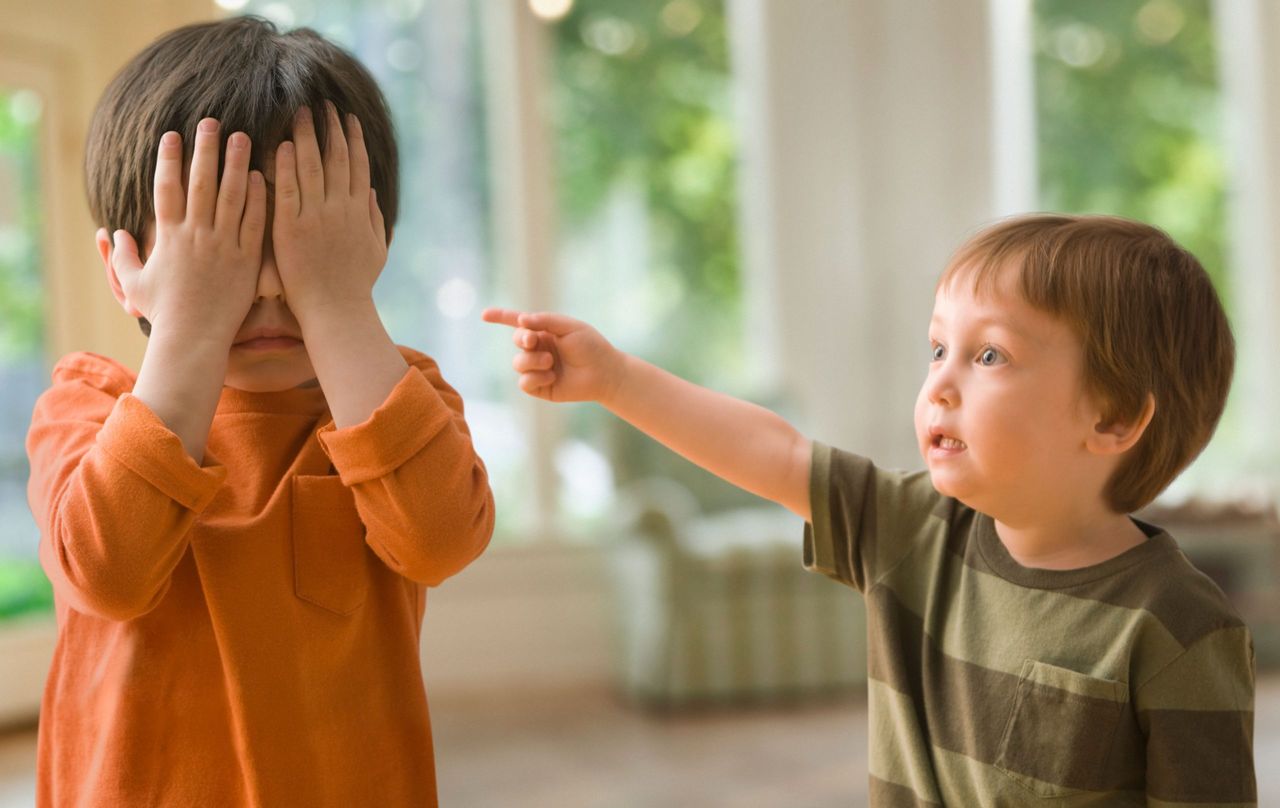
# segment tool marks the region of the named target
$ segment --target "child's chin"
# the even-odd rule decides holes
[[[930,469],[930,476],[931,482],[936,491],[942,495],[958,499],[962,498],[964,491],[963,486],[959,485],[952,475],[946,472],[940,472]]]

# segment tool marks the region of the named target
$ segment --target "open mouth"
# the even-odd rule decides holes
[[[940,434],[934,434],[931,441],[933,448],[945,451],[958,451],[966,449],[967,445],[964,442],[954,438]]]

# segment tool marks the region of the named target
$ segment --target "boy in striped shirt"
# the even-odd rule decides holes
[[[1199,262],[1160,230],[1114,217],[1035,215],[1001,221],[962,244],[939,281],[929,334],[931,362],[915,408],[915,429],[927,471],[907,475],[880,470],[865,458],[810,440],[768,410],[691,384],[615,349],[590,325],[560,315],[489,309],[484,319],[513,326],[520,388],[549,401],[594,400],[710,472],[803,516],[805,565],[861,590],[868,604],[871,803],[875,806],[1243,806],[1257,803],[1252,748],[1254,665],[1251,635],[1217,586],[1191,565],[1167,533],[1128,515],[1153,500],[1206,445],[1223,410],[1234,366],[1234,343],[1220,302]]]

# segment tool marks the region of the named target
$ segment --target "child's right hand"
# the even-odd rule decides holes
[[[135,316],[143,316],[152,323],[152,334],[182,331],[184,338],[225,340],[228,349],[255,300],[266,224],[265,184],[259,171],[249,171],[250,145],[248,136],[238,131],[228,139],[222,181],[218,181],[218,121],[206,118],[199,124],[186,191],[183,187],[183,149],[177,132],[167,132],[160,141],[154,184],[155,241],[144,265],[136,241],[126,230],[115,232],[111,261],[127,305]]]
[[[625,355],[612,346],[596,329],[586,323],[555,313],[532,313],[488,307],[481,313],[484,321],[514,327],[513,341],[520,350],[511,363],[519,375],[518,386],[529,395],[553,402],[606,401],[616,391],[621,380]]]

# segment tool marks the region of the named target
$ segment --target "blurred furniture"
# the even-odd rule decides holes
[[[1258,668],[1280,667],[1280,518],[1273,503],[1242,501],[1210,504],[1196,499],[1176,506],[1152,505],[1138,514],[1138,518],[1167,529],[1193,564],[1219,585],[1251,630],[1254,640]]]
[[[666,478],[653,478],[628,484],[622,495],[625,537],[610,555],[618,610],[618,677],[624,691],[638,702],[657,707],[710,702],[772,701],[854,689],[866,680],[865,617],[860,594],[801,567],[802,521],[779,507],[753,507],[704,515],[687,488]]]

